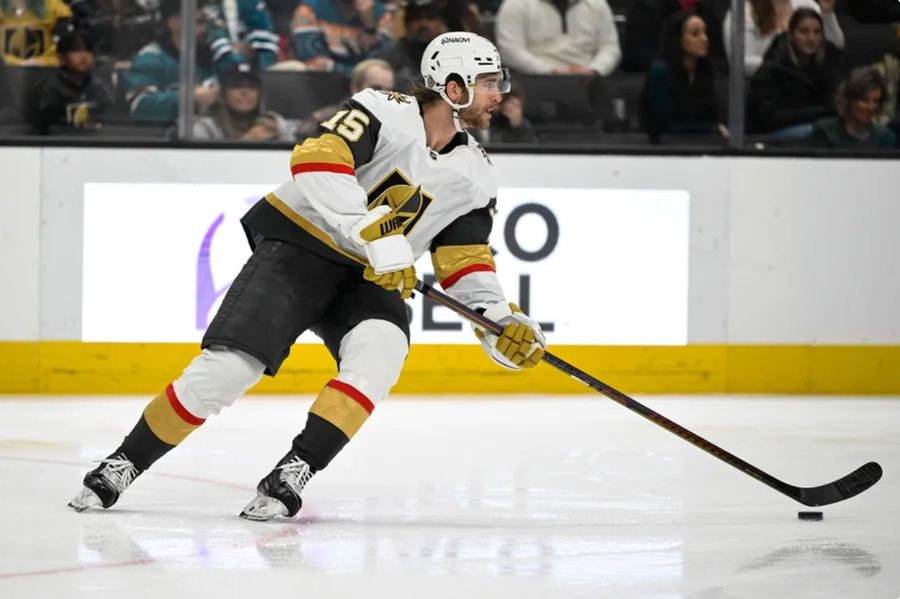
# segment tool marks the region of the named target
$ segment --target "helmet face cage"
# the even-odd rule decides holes
[[[477,75],[490,74],[498,74],[500,78],[496,85],[496,92],[507,93],[511,86],[508,69],[502,68],[499,53],[494,45],[488,40],[478,35],[467,32],[449,32],[437,37],[428,45],[422,59],[421,70],[426,87],[435,91],[454,109],[458,110],[468,107],[473,103],[475,93],[478,93],[479,85],[476,81]],[[459,77],[469,92],[465,103],[454,103],[446,94],[446,84],[449,77],[454,75]]]

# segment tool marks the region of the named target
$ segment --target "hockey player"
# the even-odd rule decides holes
[[[308,328],[320,336],[338,364],[339,374],[325,384],[310,409],[304,430],[294,439],[289,451],[257,485],[258,494],[239,515],[256,521],[297,514],[301,506],[301,491],[315,473],[325,468],[357,431],[397,381],[409,347],[409,330],[404,301],[414,291],[414,259],[430,249],[436,275],[445,291],[504,326],[502,335],[476,331],[487,353],[501,365],[514,369],[533,367],[540,360],[546,343],[538,324],[507,302],[500,286],[488,242],[497,189],[493,168],[483,148],[464,132],[468,128],[485,128],[510,83],[495,46],[471,32],[451,32],[437,37],[426,50],[421,67],[424,82],[408,94],[370,90],[359,91],[335,115],[321,124],[321,134],[295,147],[291,157],[292,178],[254,205],[241,220],[254,252],[230,288],[202,341],[202,350],[178,378],[147,405],[137,424],[115,451],[84,477],[84,489],[68,504],[76,510],[112,506],[132,481],[205,421],[255,385],[265,373],[274,377],[297,337]]]

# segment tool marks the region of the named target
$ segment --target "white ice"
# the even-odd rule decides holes
[[[898,598],[900,589],[900,399],[796,397],[638,397],[646,405],[786,482],[810,487],[837,479],[871,459],[880,462],[886,474],[877,485],[855,498],[823,508],[823,522],[798,521],[799,504],[600,395],[477,398],[393,397],[386,400],[329,468],[314,477],[304,494],[305,507],[297,519],[256,524],[236,516],[303,424],[311,397],[249,396],[210,421],[138,479],[111,510],[77,514],[65,506],[80,488],[81,475],[120,443],[149,397],[8,397],[0,400],[0,598],[266,597],[325,597],[655,598]]]

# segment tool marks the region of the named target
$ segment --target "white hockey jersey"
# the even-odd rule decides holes
[[[294,147],[291,158],[291,178],[249,210],[243,221],[252,245],[257,237],[277,238],[301,245],[317,253],[362,265],[366,264],[365,252],[349,238],[351,228],[369,209],[387,203],[401,215],[403,230],[417,258],[431,250],[436,277],[447,292],[474,308],[505,301],[495,271],[495,266],[488,243],[497,189],[496,175],[484,149],[466,133],[460,133],[439,154],[428,147],[419,104],[413,97],[394,92],[367,90],[355,94],[339,112],[321,124],[322,134]]]

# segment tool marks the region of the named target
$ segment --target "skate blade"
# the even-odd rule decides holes
[[[288,516],[288,511],[284,504],[277,499],[261,494],[255,497],[243,510],[239,515],[242,518],[255,521],[266,521],[278,516]]]
[[[95,492],[85,486],[67,505],[79,513],[91,508],[103,507],[102,502]]]

